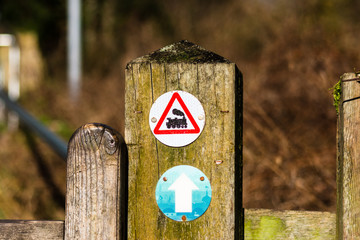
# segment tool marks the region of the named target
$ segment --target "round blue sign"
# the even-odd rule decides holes
[[[203,172],[194,167],[186,165],[179,165],[168,170],[161,176],[157,184],[155,194],[157,203],[161,211],[168,217],[176,221],[192,221],[203,215],[209,206],[211,201],[212,193],[210,182]]]

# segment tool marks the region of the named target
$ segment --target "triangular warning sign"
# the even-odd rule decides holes
[[[200,133],[200,129],[184,102],[177,91],[172,96],[162,115],[161,116],[159,121],[154,129],[154,134],[196,134]],[[185,128],[187,127],[185,116],[183,116],[183,119],[168,119],[168,121],[166,124],[168,129],[163,130],[159,130],[174,103],[175,100],[177,100],[182,108],[184,110],[185,114],[191,123],[193,125],[194,129],[189,129]],[[178,111],[182,113],[181,111],[175,109],[172,111]],[[177,129],[171,129],[173,128],[179,128]],[[185,122],[180,122],[183,121]]]

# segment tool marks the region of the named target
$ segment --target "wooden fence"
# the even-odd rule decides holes
[[[68,145],[67,172],[66,215],[65,221],[44,221],[0,220],[0,239],[268,239],[360,239],[360,223],[357,219],[360,208],[359,143],[358,130],[360,122],[360,87],[356,73],[344,74],[341,79],[341,100],[339,105],[337,174],[338,190],[337,213],[301,211],[280,211],[260,209],[242,209],[242,75],[235,64],[222,57],[186,41],[181,41],[130,62],[126,67],[125,140],[114,129],[101,124],[87,124],[78,129],[70,140]],[[194,215],[195,220],[190,219],[185,210],[162,209],[160,204],[162,197],[157,193],[164,193],[161,187],[170,182],[173,175],[164,175],[171,168],[187,165],[199,170],[202,174],[199,181],[211,183],[211,189],[206,188],[206,196],[212,198],[205,213]],[[169,110],[176,101],[186,114],[189,121],[198,134],[192,142],[174,147],[160,136],[165,127],[163,122]],[[188,92],[201,103],[205,113],[188,110],[193,107],[184,99]],[[167,129],[178,128],[171,131],[179,139],[185,139],[188,133],[179,127],[167,125]],[[162,95],[170,92],[171,100],[159,101]],[[173,220],[178,213],[182,214],[181,221]],[[206,126],[197,128],[205,120]],[[175,192],[175,204],[179,204]],[[153,108],[161,110],[156,112]]]

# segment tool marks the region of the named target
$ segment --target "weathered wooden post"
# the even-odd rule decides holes
[[[128,239],[243,239],[242,176],[242,76],[235,64],[220,56],[187,41],[182,41],[163,48],[148,55],[136,59],[128,63],[126,70],[125,137],[129,153],[129,190]],[[177,143],[187,137],[191,137],[194,132],[201,135],[189,145]],[[195,179],[189,172],[196,168],[206,175]],[[199,101],[205,112],[191,110],[192,105],[197,105]],[[195,207],[211,202],[205,213]],[[156,139],[170,137],[176,146],[172,147],[164,140]],[[168,175],[165,174],[176,166],[182,174],[180,178],[176,171]],[[196,195],[204,192],[203,202],[196,203]],[[184,98],[190,94],[198,100],[188,103]],[[208,178],[211,185],[202,189],[201,181],[206,182]],[[205,123],[201,121],[206,121],[202,134],[196,125]],[[165,92],[169,100],[159,100]],[[149,110],[157,112],[157,114],[151,115]],[[170,186],[165,184],[178,181]],[[166,205],[167,209],[159,209]],[[182,189],[177,192],[177,187]],[[171,104],[177,104],[176,108]]]
[[[126,239],[127,231],[127,151],[126,146],[120,134],[109,127],[101,124],[86,124],[77,130],[73,135],[69,142],[67,164],[67,183],[66,206],[65,231],[65,239],[82,239],[86,240],[93,239]]]
[[[339,106],[338,137],[337,177],[337,239],[360,239],[360,130],[360,80],[355,73],[346,73],[341,78],[341,100]]]

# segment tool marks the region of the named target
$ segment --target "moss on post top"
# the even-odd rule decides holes
[[[133,60],[128,64],[151,62],[162,63],[203,63],[230,63],[230,61],[219,55],[212,52],[208,51],[201,47],[197,45],[186,40],[182,40],[182,41],[166,46],[156,51],[144,56],[137,58]]]

